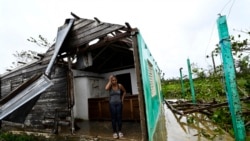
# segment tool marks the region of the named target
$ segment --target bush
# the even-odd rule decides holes
[[[19,134],[14,134],[10,132],[5,132],[1,131],[0,134],[0,141],[49,141],[49,139],[48,139],[43,136],[33,135],[34,134],[29,135],[25,133]]]

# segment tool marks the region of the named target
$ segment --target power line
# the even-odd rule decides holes
[[[221,14],[223,11],[226,7],[231,1],[232,0],[229,0],[224,6],[220,12]]]
[[[232,4],[229,9],[228,16],[229,18],[231,11],[231,10],[235,2],[235,0],[233,0]]]
[[[211,42],[214,30],[216,23],[215,21],[214,23],[211,31],[208,42],[205,53],[205,56],[207,56],[207,54],[206,54]],[[208,65],[209,63],[207,62],[207,58],[205,57],[205,61]]]

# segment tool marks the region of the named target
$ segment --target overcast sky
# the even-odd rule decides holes
[[[37,38],[39,34],[51,41],[56,37],[58,27],[64,24],[65,19],[70,18],[74,18],[70,15],[71,11],[80,17],[90,19],[96,17],[105,22],[125,25],[125,22],[129,22],[132,27],[137,27],[140,31],[146,43],[158,64],[160,69],[164,72],[166,78],[179,77],[179,68],[182,67],[184,75],[188,74],[187,65],[187,59],[189,58],[191,63],[195,63],[200,67],[207,68],[212,65],[211,59],[206,59],[206,54],[210,55],[215,46],[219,41],[216,22],[219,13],[227,16],[227,21],[230,35],[235,35],[242,34],[239,30],[250,31],[250,12],[249,8],[250,4],[250,0],[158,0],[128,0],[124,1],[112,0],[47,0],[0,0],[0,39],[0,43],[1,53],[0,58],[1,62],[0,67],[0,75],[11,65],[14,60],[13,54],[17,51],[32,49],[42,52],[44,50],[27,41],[27,38],[32,37]],[[221,64],[219,56],[216,60],[216,64]]]

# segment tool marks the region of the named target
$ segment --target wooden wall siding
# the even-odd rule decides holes
[[[121,25],[106,23],[102,23],[104,22],[99,23],[96,21],[92,20],[88,20],[84,19],[86,20],[80,20],[82,21],[78,22],[79,20],[75,22],[70,32],[69,33],[69,46],[72,47],[79,47],[95,39],[106,36],[107,34],[120,29],[124,28],[125,27]]]
[[[41,94],[38,100],[26,118],[25,123],[26,126],[37,127],[42,128],[43,124],[42,123],[45,117],[54,117],[56,108],[57,109],[67,109],[68,106],[67,101],[67,80],[66,78],[67,68],[61,67],[55,64],[52,69],[51,75],[50,77],[54,84],[44,92]],[[32,77],[34,75],[38,73],[44,73],[51,58],[54,52],[54,45],[50,47],[41,60],[25,66],[25,65],[21,68],[9,73],[1,77],[1,96],[8,95],[11,91],[11,90],[19,86],[25,81]],[[70,116],[70,113],[65,113],[65,116]]]
[[[11,85],[10,83],[11,88],[10,89],[11,91],[15,89],[19,86],[21,85],[19,84],[22,84],[26,79],[22,77],[24,76],[20,75],[18,76],[17,76],[10,80]]]
[[[41,67],[33,66],[26,69],[26,70],[23,68],[14,72],[12,72],[2,77],[1,80],[2,85],[1,86],[1,95],[2,97],[8,94],[13,90],[18,87],[24,82],[30,78],[34,75],[38,73],[42,73],[45,69],[44,66]]]
[[[67,87],[66,70],[63,68],[58,68],[58,67],[54,70],[56,71],[52,73],[51,80],[53,81],[54,85],[49,88],[43,93],[41,95],[39,99],[26,119],[26,123],[30,123],[33,125],[31,126],[36,126],[42,128],[44,127],[42,123],[44,119],[44,118],[48,117],[52,118],[56,115],[55,114],[56,109],[63,110],[67,110],[67,105],[68,107],[67,100]],[[70,116],[70,113],[67,113],[66,111],[65,116]]]
[[[1,81],[1,97],[5,97],[3,96],[7,95],[7,92],[8,94],[11,90],[11,87],[10,83],[11,85],[10,80],[4,80],[6,81]]]

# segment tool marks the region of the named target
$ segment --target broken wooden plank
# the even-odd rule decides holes
[[[173,107],[172,106],[172,105],[168,103],[169,102],[165,100],[165,102],[170,109],[174,112],[180,115],[183,115],[183,113],[178,110],[177,110]]]
[[[204,107],[200,108],[192,109],[184,111],[183,110],[183,114],[186,114],[196,112],[203,110],[212,109],[210,108],[215,108],[223,106],[228,105],[228,102],[222,102],[224,103],[220,103],[209,106]],[[241,101],[245,101],[250,99],[250,97],[245,97],[247,98],[242,98],[240,99]]]

